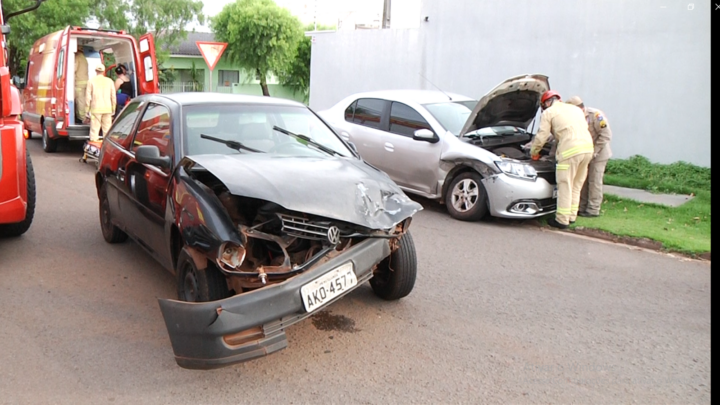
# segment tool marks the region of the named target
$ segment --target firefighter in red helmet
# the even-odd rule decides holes
[[[578,210],[581,191],[586,178],[588,165],[592,159],[594,150],[592,138],[583,112],[575,106],[562,102],[560,94],[552,90],[547,90],[541,97],[541,107],[543,111],[541,116],[539,129],[531,145],[531,154],[536,160],[540,151],[552,134],[557,142],[556,153],[556,176],[558,192],[556,216],[548,221],[548,225],[561,229],[567,229],[570,223],[575,222]]]

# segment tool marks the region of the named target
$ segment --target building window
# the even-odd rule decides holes
[[[228,87],[235,83],[239,83],[239,71],[219,70],[218,73],[218,86],[224,86]]]

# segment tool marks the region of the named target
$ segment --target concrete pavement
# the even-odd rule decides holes
[[[315,316],[288,329],[289,347],[274,355],[240,365],[212,371],[188,371],[176,366],[156,297],[175,297],[174,279],[131,241],[120,245],[105,244],[100,232],[92,166],[77,162],[81,152],[78,144],[50,156],[42,152],[38,139],[29,142],[36,169],[39,208],[30,232],[18,239],[0,239],[0,404],[177,404],[316,403],[388,404],[401,403],[710,403],[710,265],[677,258],[499,221],[468,223],[452,220],[439,205],[425,201],[411,228],[417,246],[419,269],[415,290],[403,300],[388,303],[376,298],[367,285]]]

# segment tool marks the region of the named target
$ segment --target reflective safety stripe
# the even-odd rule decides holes
[[[568,214],[568,215],[572,213],[572,210],[569,208],[559,208],[558,206],[557,211],[558,213],[563,214]]]
[[[87,83],[87,81],[78,81],[77,80],[76,85],[86,85]]]
[[[557,164],[556,166],[556,170],[568,170],[570,166],[569,164]]]
[[[594,151],[594,147],[592,143],[588,144],[587,144],[574,147],[564,151],[561,153],[564,160],[578,154],[585,153],[591,153]]]
[[[579,205],[572,205],[571,208],[573,210],[577,210],[579,209]]]

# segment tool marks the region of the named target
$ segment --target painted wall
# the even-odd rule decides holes
[[[262,90],[258,80],[253,77],[248,76],[246,72],[229,62],[224,57],[219,61],[211,73],[206,63],[202,57],[174,57],[170,57],[162,66],[163,70],[171,67],[176,70],[181,69],[191,69],[194,61],[196,69],[204,71],[204,81],[205,91],[215,91],[231,93],[254,95],[262,95]],[[306,102],[300,94],[293,94],[292,90],[278,84],[276,77],[268,77],[268,89],[271,96],[295,100],[301,102]],[[218,87],[218,76],[220,70],[239,71],[239,84],[227,87]],[[174,86],[176,91],[179,89],[177,84]]]
[[[712,6],[708,0],[632,0],[518,0],[501,2],[489,0],[422,0],[420,8],[420,25],[416,29],[363,30],[316,34],[312,50],[310,106],[318,111],[329,107],[347,95],[362,91],[405,88],[428,89],[440,88],[478,98],[507,77],[527,73],[541,73],[550,76],[551,87],[567,98],[577,94],[590,106],[603,109],[613,130],[613,157],[624,158],[639,153],[656,162],[669,163],[681,160],[710,167],[710,12]]]

